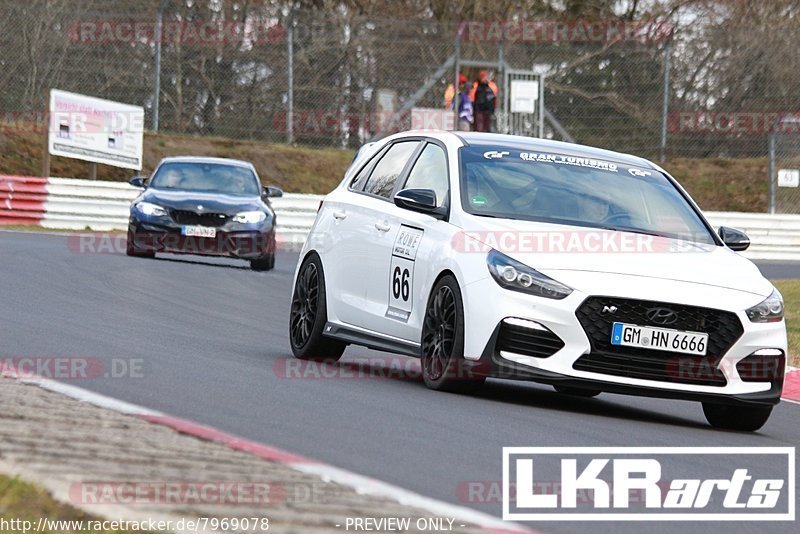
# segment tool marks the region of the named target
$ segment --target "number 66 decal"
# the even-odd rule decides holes
[[[420,229],[402,225],[395,240],[392,252],[389,277],[390,286],[389,297],[389,303],[386,316],[400,321],[407,322],[413,307],[413,297],[414,267],[418,247],[424,232]]]
[[[395,266],[393,273],[393,280],[392,284],[393,292],[393,298],[396,300],[408,301],[410,297],[410,282],[409,284],[410,273],[409,269],[403,269],[399,266]]]

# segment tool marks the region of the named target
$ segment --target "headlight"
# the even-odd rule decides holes
[[[167,215],[167,211],[162,207],[152,203],[146,202],[140,202],[135,206],[140,212],[146,215],[159,217]]]
[[[781,294],[775,289],[766,299],[757,305],[747,310],[746,313],[751,322],[761,323],[774,322],[778,322],[782,320],[784,316],[784,306]]]
[[[266,213],[259,211],[250,211],[238,213],[235,217],[234,215],[233,221],[239,223],[259,223],[264,221],[267,217]]]
[[[566,297],[572,292],[571,288],[554,280],[523,264],[493,249],[487,256],[487,263],[491,274],[497,283],[504,288],[550,299],[562,299]]]

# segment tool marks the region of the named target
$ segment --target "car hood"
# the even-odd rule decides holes
[[[187,210],[196,212],[201,211],[207,213],[221,213],[232,215],[244,211],[263,211],[267,208],[259,196],[250,196],[228,195],[217,193],[189,192],[158,189],[146,189],[139,198],[140,201],[147,201],[169,209]]]
[[[723,246],[701,244],[672,239],[627,232],[554,224],[475,217],[470,230],[464,230],[468,237],[462,238],[462,242],[474,239],[483,243],[483,249],[493,248],[564,283],[590,280],[588,273],[602,273],[685,282],[736,290],[767,297],[773,289],[772,284],[764,278],[752,262]]]

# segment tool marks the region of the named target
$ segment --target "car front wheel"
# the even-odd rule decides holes
[[[770,416],[773,406],[746,406],[742,407],[738,406],[725,405],[703,402],[703,410],[707,421],[714,427],[722,429],[745,431],[756,431],[764,425]]]
[[[274,269],[275,261],[275,257],[274,253],[249,261],[252,271],[269,271]]]
[[[422,372],[425,385],[434,390],[464,393],[471,393],[477,391],[485,381],[485,376],[476,374],[473,367],[469,366],[464,357],[464,316],[462,296],[456,279],[450,275],[445,275],[434,287],[429,298],[424,319],[421,342]]]

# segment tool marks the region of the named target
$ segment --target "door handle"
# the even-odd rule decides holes
[[[391,225],[387,223],[383,222],[376,222],[375,224],[375,228],[379,231],[383,232],[387,232],[391,229]]]
[[[346,219],[347,215],[347,213],[343,210],[337,210],[333,212],[333,217],[338,220],[342,220]]]

